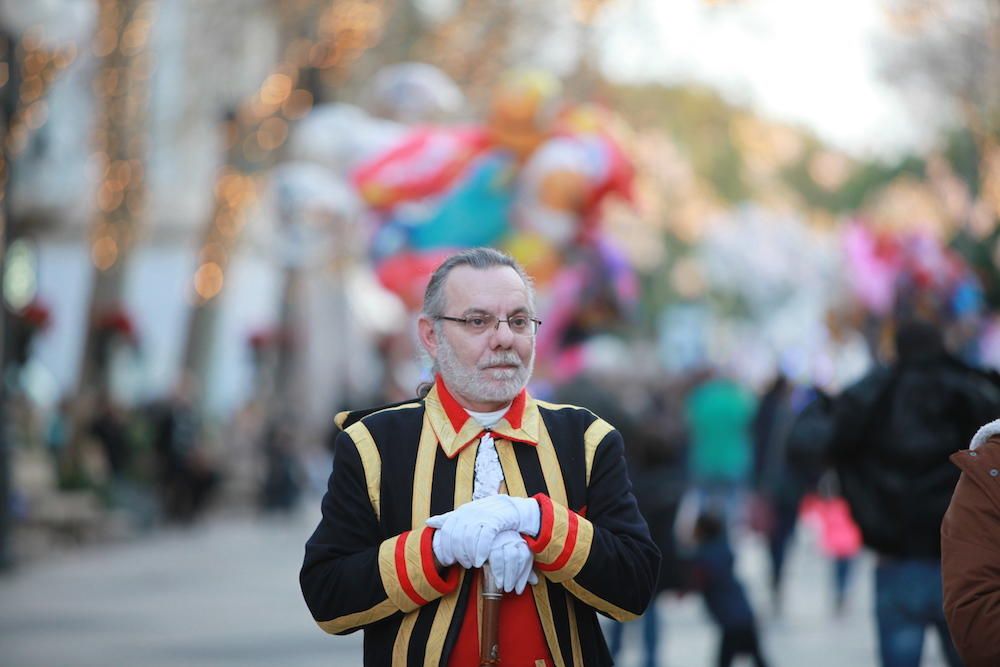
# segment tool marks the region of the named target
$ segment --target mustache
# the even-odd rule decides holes
[[[522,366],[520,358],[518,357],[516,353],[510,352],[511,353],[500,354],[480,363],[477,367],[480,371],[495,366],[512,366],[520,368]]]

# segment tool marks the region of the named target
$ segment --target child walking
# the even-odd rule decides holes
[[[714,514],[702,513],[696,521],[693,535],[695,543],[694,566],[695,584],[701,592],[708,612],[721,631],[716,667],[729,667],[736,656],[750,655],[756,667],[767,667],[767,663],[762,655],[754,614],[744,588],[735,575],[734,569],[735,559],[727,537],[724,522]]]

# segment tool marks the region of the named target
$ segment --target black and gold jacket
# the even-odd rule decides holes
[[[365,666],[446,665],[461,626],[472,577],[456,564],[441,575],[433,564],[430,530],[424,520],[472,500],[475,456],[482,428],[462,410],[439,381],[425,398],[367,413],[340,414],[337,420],[344,430],[336,439],[333,468],[322,504],[322,519],[306,546],[300,582],[307,605],[321,629],[343,635],[363,628]],[[653,595],[660,557],[630,489],[620,433],[586,409],[537,401],[522,391],[492,432],[510,495],[539,498],[542,530],[530,542],[540,583],[530,587],[548,647],[557,667],[612,664],[595,611],[621,621],[641,615]]]

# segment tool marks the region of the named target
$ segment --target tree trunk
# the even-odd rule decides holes
[[[8,67],[8,80],[0,90],[0,126],[3,130],[3,139],[0,143],[0,380],[6,378],[10,363],[10,346],[5,337],[11,332],[10,315],[4,298],[6,258],[9,241],[8,225],[12,215],[12,205],[9,186],[12,182],[13,162],[8,140],[11,123],[18,106],[19,72],[16,41],[13,36],[5,31],[0,31],[0,41],[2,45],[3,61]],[[0,572],[12,565],[12,556],[10,548],[11,514],[11,456],[7,425],[9,422],[7,412],[8,399],[5,381],[0,381]]]
[[[100,100],[97,113],[95,151],[104,162],[96,199],[97,209],[92,225],[90,255],[94,267],[81,367],[79,372],[77,398],[85,398],[110,389],[109,364],[109,333],[97,330],[102,319],[113,311],[124,312],[123,301],[128,260],[135,241],[136,230],[145,213],[145,146],[147,134],[149,65],[147,47],[152,21],[152,4],[144,0],[100,0],[98,19],[98,36],[92,48],[101,60],[94,86]],[[79,464],[80,444],[89,414],[78,409],[72,418],[66,464],[75,469]]]

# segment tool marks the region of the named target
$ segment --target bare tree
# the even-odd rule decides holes
[[[190,321],[185,348],[184,368],[203,385],[208,371],[209,352],[217,317],[219,296],[223,289],[230,256],[244,224],[247,206],[258,197],[259,174],[276,162],[288,136],[289,123],[304,115],[326,88],[342,81],[360,54],[377,42],[391,6],[388,0],[296,0],[289,2],[271,0],[279,28],[278,63],[251,96],[242,100],[227,114],[223,124],[228,154],[217,179],[212,212],[205,225],[193,282],[195,306]]]
[[[77,56],[77,46],[73,42],[55,48],[41,40],[40,25],[21,33],[13,26],[0,19],[0,377],[8,378],[13,361],[11,334],[12,315],[4,298],[7,251],[13,241],[25,232],[25,222],[18,219],[13,203],[12,188],[17,159],[28,145],[33,133],[46,122],[48,114],[46,96],[56,78]],[[0,428],[0,571],[9,566],[12,561],[9,545],[11,484],[9,428]],[[8,424],[8,384],[6,380],[0,383],[0,424]],[[17,8],[12,5],[4,5],[1,19],[10,17],[12,10],[16,16]]]
[[[993,0],[897,0],[886,4],[897,35],[886,47],[884,70],[887,80],[918,100],[933,100],[935,104],[945,103],[953,107],[961,122],[974,139],[979,163],[979,190],[994,222],[1000,214],[1000,4]]]
[[[556,14],[559,3],[541,3],[519,0],[466,0],[452,14],[429,26],[427,33],[414,42],[413,57],[441,68],[455,80],[478,110],[485,108],[491,90],[504,71],[512,67],[530,65],[539,46],[560,18]]]
[[[95,134],[95,156],[101,163],[95,214],[91,230],[91,257],[95,274],[88,311],[89,315],[84,348],[83,365],[79,378],[80,393],[85,393],[96,385],[104,389],[108,381],[97,322],[111,310],[119,308],[123,297],[125,271],[139,225],[145,214],[145,173],[148,133],[150,56],[148,45],[156,8],[151,0],[101,0],[93,50],[101,61],[93,87],[100,101]]]

